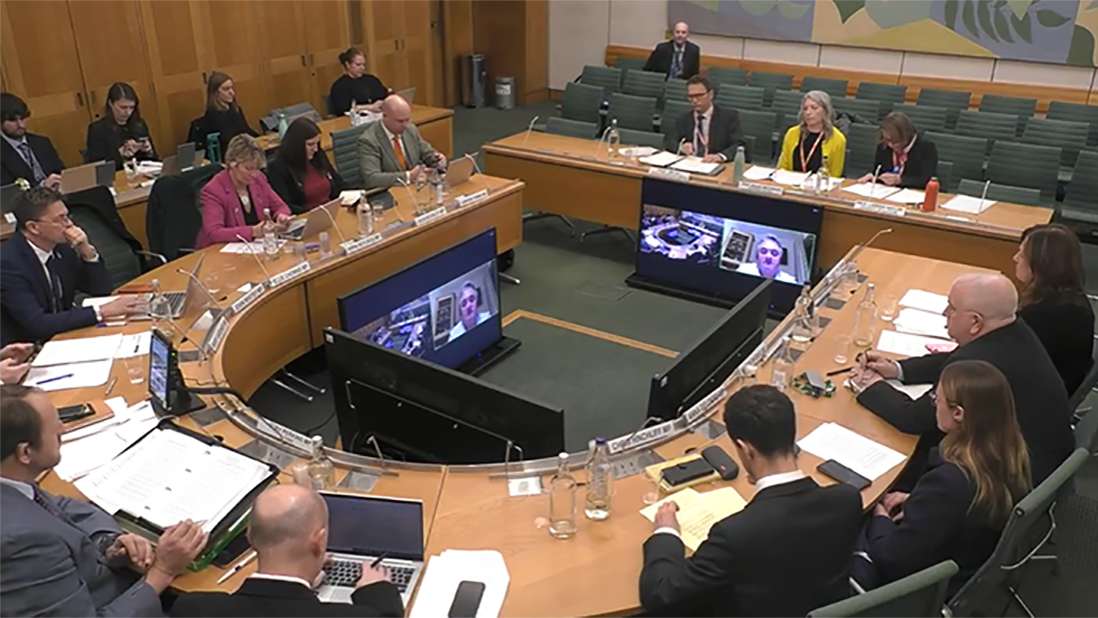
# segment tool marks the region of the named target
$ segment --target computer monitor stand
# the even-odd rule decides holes
[[[521,344],[520,340],[504,336],[494,344],[484,349],[456,368],[459,372],[474,376],[478,375],[500,361],[509,354],[515,351]]]

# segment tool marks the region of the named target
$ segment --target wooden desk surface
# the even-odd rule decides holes
[[[441,121],[450,121],[454,114],[452,109],[430,107],[421,105],[412,105],[411,123],[415,125],[423,132],[426,126]],[[330,153],[332,146],[331,132],[346,129],[351,127],[350,117],[346,116],[323,119],[319,124],[321,131],[321,148]],[[259,141],[263,148],[269,150],[278,146],[279,142],[277,134],[270,133],[260,137]],[[452,147],[448,150],[441,145],[424,136],[427,141],[448,156],[452,154]]]

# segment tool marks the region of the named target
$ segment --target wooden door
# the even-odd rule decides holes
[[[428,105],[433,99],[434,84],[432,27],[431,12],[431,0],[404,0],[401,4],[403,11],[403,35],[400,45],[406,77],[402,88],[417,87],[417,92],[415,101]]]
[[[166,137],[159,139],[158,148],[165,153],[174,151],[175,146],[186,141],[191,121],[203,114],[206,106],[205,85],[206,74],[199,51],[205,44],[206,37],[196,3],[185,0],[140,0],[139,7],[148,57],[148,62],[161,131]],[[153,117],[146,111],[145,117],[151,121]]]
[[[313,106],[325,117],[328,113],[324,100],[330,91],[331,85],[343,72],[343,67],[337,56],[350,46],[349,9],[347,0],[312,0],[305,3],[305,38],[311,72]]]
[[[380,79],[389,89],[398,90],[408,87],[409,82],[403,54],[400,49],[400,43],[404,30],[404,6],[409,0],[371,0],[362,4],[364,12],[363,18],[366,22],[367,64],[369,71]]]
[[[49,136],[67,167],[82,163],[80,149],[85,146],[86,130],[90,117],[69,10],[68,3],[19,0],[0,1],[0,55],[6,87],[25,100],[32,113],[28,126],[30,131]]]
[[[284,107],[299,103],[311,101],[311,79],[306,55],[307,51],[305,31],[302,22],[312,20],[312,2],[292,1],[267,1],[255,3],[260,43],[260,49],[269,107]],[[255,109],[250,111],[254,116],[267,111]]]
[[[264,83],[259,46],[259,37],[255,6],[263,4],[249,0],[191,0],[198,5],[198,11],[204,31],[204,45],[200,47],[202,54],[204,71],[218,71],[228,74],[234,82],[238,104],[243,108],[246,118],[253,129],[260,131],[258,120],[273,108]],[[281,5],[280,1],[269,4]]]
[[[104,115],[108,91],[114,82],[126,82],[134,88],[138,96],[142,115],[162,156],[169,156],[174,150],[169,127],[162,125],[157,112],[157,102],[152,92],[148,62],[137,0],[83,0],[68,2],[84,82],[88,93],[90,114],[97,119]]]

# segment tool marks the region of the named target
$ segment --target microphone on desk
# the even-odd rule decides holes
[[[875,170],[872,177],[871,182],[870,195],[872,196],[876,184],[878,179],[881,168],[879,164]]]
[[[247,246],[249,254],[253,257],[266,277],[264,283],[270,282],[271,276],[263,264],[261,259],[256,255],[252,249],[252,243],[244,239],[240,234],[236,234],[235,237]],[[263,286],[263,283],[259,284]]]
[[[990,180],[985,182],[980,199],[977,212],[977,216],[983,211],[983,207],[991,182]]]
[[[536,115],[530,122],[523,141],[522,147],[525,148],[529,138],[530,134],[533,130],[535,124],[540,117]]]
[[[182,268],[177,268],[178,273],[186,276],[198,286],[208,297],[218,311],[224,311],[222,306],[205,284],[195,275],[192,272]]]
[[[683,152],[682,152],[684,144],[687,142],[687,138],[682,138],[679,143],[677,148],[676,155],[681,156],[683,156]]]
[[[481,185],[486,192],[490,194],[491,190],[485,178],[485,174],[481,169],[475,158],[476,153],[471,153],[464,156],[469,159],[473,165],[476,172],[480,179]]]
[[[415,212],[418,208],[418,201],[416,195],[413,191],[409,182],[406,180],[398,176],[396,180],[400,184],[406,189],[410,197],[412,206]],[[396,208],[397,215],[401,222],[405,222],[400,213],[399,208]]]
[[[347,242],[338,225],[330,211],[327,206],[323,205],[319,207],[325,212],[332,224],[332,228],[334,228],[341,241],[341,245]],[[371,209],[370,217],[372,215],[372,209],[369,204],[367,199],[367,207]],[[361,198],[365,200],[365,197]]]
[[[628,448],[630,442],[636,435],[638,433],[652,424],[658,424],[665,421],[662,418],[654,416],[649,416],[642,421],[641,425],[628,436],[622,443],[622,450]]]
[[[597,162],[604,141],[606,138],[609,132],[613,127],[612,125],[606,128],[602,133],[599,138],[596,145],[594,154],[594,158]]]

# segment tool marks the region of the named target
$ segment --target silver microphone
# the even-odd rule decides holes
[[[597,162],[598,156],[601,152],[602,145],[607,136],[609,132],[613,127],[611,125],[606,128],[600,136],[595,148],[594,157]]]
[[[683,137],[680,141],[677,148],[676,155],[681,156],[683,155],[683,147],[687,140],[687,138]]]
[[[491,189],[488,185],[484,173],[479,166],[474,155],[475,153],[471,154],[466,154],[465,157],[471,161],[485,191],[489,194],[491,194]]]
[[[340,239],[342,245],[347,242],[338,225],[333,216],[329,210],[326,205],[321,205],[319,208],[324,211],[330,220],[332,225]],[[369,204],[367,200],[367,208],[369,208]],[[364,196],[362,199],[366,199]],[[372,217],[372,211],[370,215]]]
[[[261,259],[256,255],[252,249],[252,243],[244,239],[240,234],[236,234],[236,238],[248,246],[248,253],[253,257],[265,276],[265,281],[269,283],[271,276],[263,264]]]
[[[415,193],[412,189],[410,183],[406,180],[398,176],[396,180],[400,184],[406,189],[410,197],[414,212],[418,210],[418,201]],[[400,213],[399,206],[396,210],[399,219],[403,222],[404,220]]]
[[[523,141],[522,147],[525,148],[529,138],[530,134],[533,130],[535,124],[539,118],[539,116],[535,116],[530,122]]]
[[[206,294],[210,301],[218,311],[223,311],[224,309],[211,292],[201,281],[198,277],[191,272],[182,268],[177,268],[177,272],[186,276],[192,281]]]

